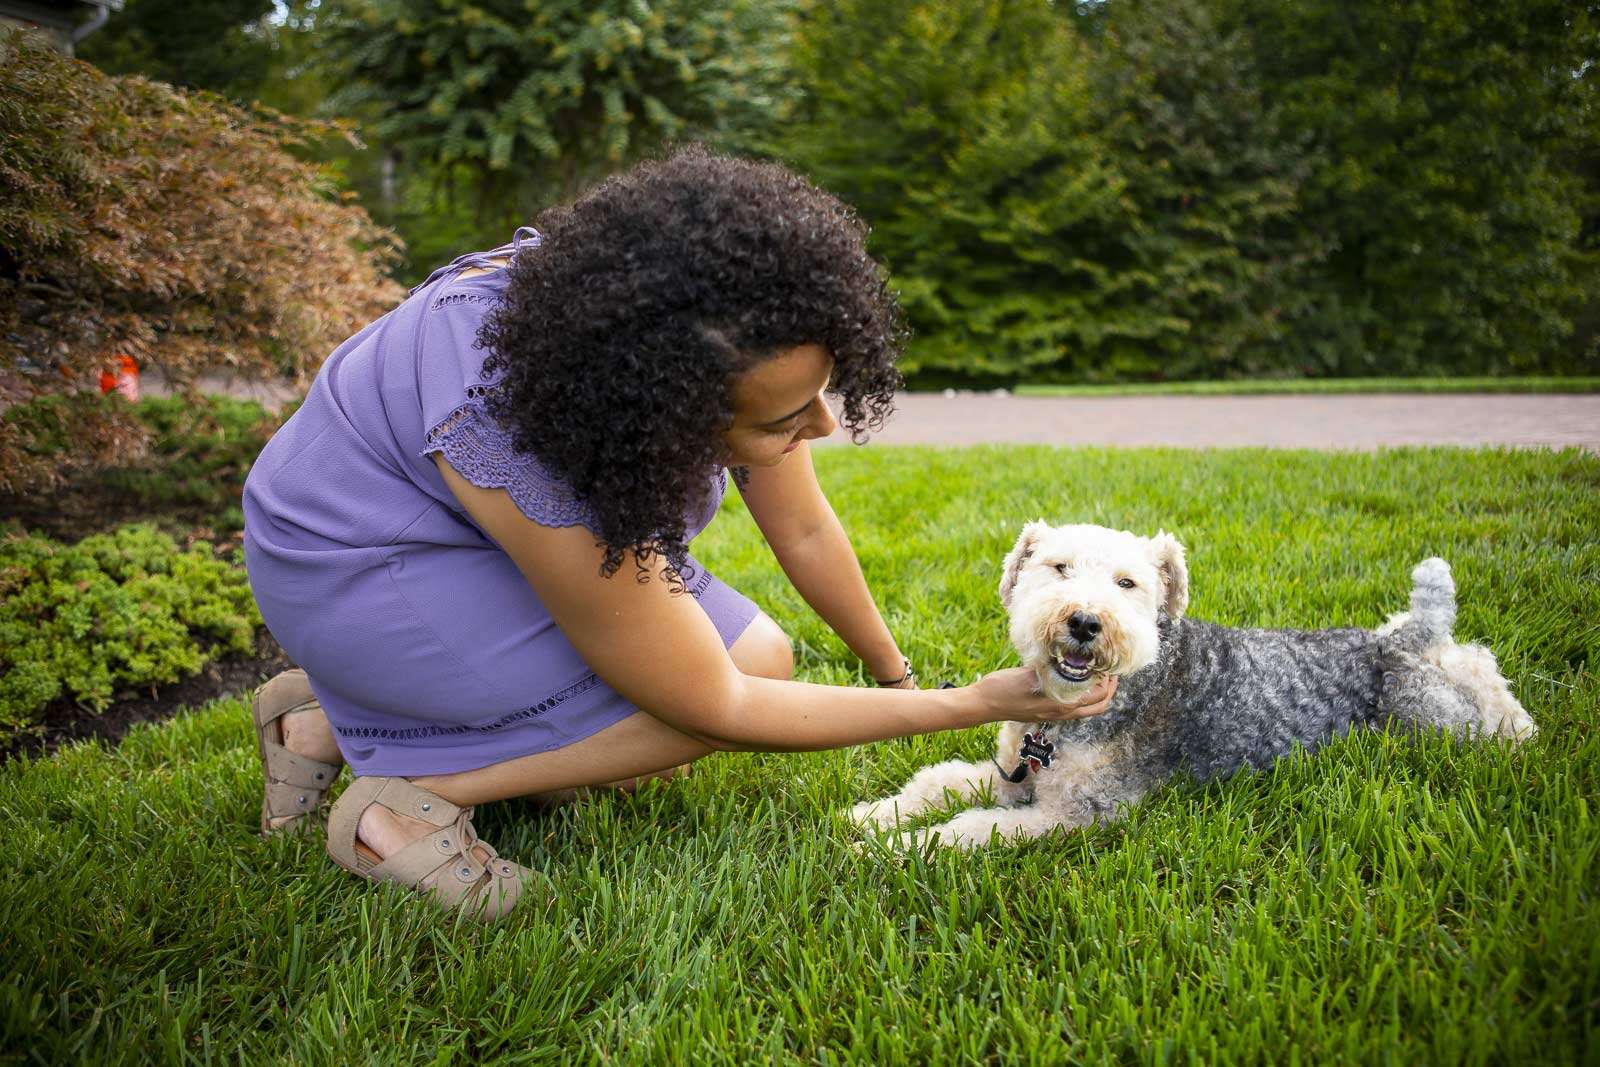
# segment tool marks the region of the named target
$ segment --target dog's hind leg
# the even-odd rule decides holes
[[[1537,730],[1532,718],[1511,691],[1508,682],[1500,673],[1494,654],[1482,645],[1449,642],[1426,650],[1423,657],[1437,665],[1456,688],[1465,692],[1476,706],[1480,720],[1477,732],[1486,736],[1501,736],[1520,741],[1530,738]]]
[[[1482,715],[1470,692],[1455,684],[1449,675],[1428,656],[1392,653],[1385,658],[1380,703],[1393,724],[1422,731],[1441,730],[1462,738],[1470,738],[1485,733]]]
[[[1006,781],[992,762],[975,763],[957,760],[950,760],[924,768],[916,773],[897,794],[878,800],[859,803],[850,809],[849,816],[856,824],[866,827],[886,828],[917,817],[947,803],[950,795],[960,800],[971,801],[986,794],[1000,804],[1014,803],[1022,799],[1026,791],[1024,787]]]

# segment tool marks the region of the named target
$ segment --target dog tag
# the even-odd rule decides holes
[[[1022,758],[1036,774],[1041,769],[1050,766],[1055,746],[1045,738],[1042,731],[1037,734],[1025,733],[1020,753]]]

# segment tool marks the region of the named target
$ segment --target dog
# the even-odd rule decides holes
[[[1441,558],[1427,558],[1413,570],[1409,612],[1394,615],[1379,629],[1236,629],[1187,618],[1189,583],[1184,547],[1165,531],[1150,538],[1093,525],[1051,526],[1041,521],[1026,525],[1004,563],[998,594],[1010,617],[1010,636],[1025,666],[1035,670],[1043,693],[1064,704],[1078,701],[1097,675],[1118,676],[1119,687],[1107,711],[1094,717],[1046,724],[1005,723],[999,732],[997,758],[987,763],[949,761],[922,769],[896,795],[855,805],[848,814],[862,828],[887,829],[944,804],[947,792],[967,801],[990,794],[999,806],[968,809],[942,824],[900,834],[898,844],[919,849],[930,843],[971,848],[1116,818],[1177,772],[1204,782],[1244,769],[1266,769],[1300,745],[1310,751],[1354,729],[1442,729],[1463,738],[1506,737],[1517,743],[1535,734],[1535,724],[1511,691],[1490,649],[1454,642],[1455,590],[1449,567]]]

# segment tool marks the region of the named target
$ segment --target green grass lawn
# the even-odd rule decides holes
[[[1521,377],[1475,377],[1369,378],[1269,380],[1265,379],[1095,385],[1021,385],[1015,390],[1018,395],[1050,396],[1204,395],[1427,393],[1591,393],[1600,391],[1600,376],[1549,377],[1525,376]]]
[[[90,744],[0,770],[7,861],[0,876],[0,1016],[6,1057],[15,1061],[462,1062],[1270,1062],[1575,1062],[1594,1058],[1600,995],[1600,542],[1600,459],[1575,453],[1412,450],[1371,455],[989,448],[955,451],[877,449],[826,451],[817,461],[891,624],[928,682],[967,679],[1010,660],[994,590],[1000,559],[1024,521],[1039,517],[1173,531],[1189,546],[1194,616],[1233,624],[1374,626],[1405,603],[1410,566],[1433,552],[1452,561],[1462,597],[1458,636],[1490,643],[1542,733],[1523,749],[1362,734],[1264,775],[1161,790],[1123,823],[976,854],[893,859],[857,850],[836,811],[941,758],[988,756],[993,730],[943,734],[831,753],[721,755],[700,763],[693,778],[545,812],[517,802],[485,807],[477,825],[505,854],[549,873],[556,896],[491,929],[453,925],[402,892],[373,892],[326,861],[320,839],[259,841],[257,763],[244,700],[222,701],[106,748]],[[717,573],[748,592],[794,635],[802,678],[856,682],[859,669],[789,591],[736,500],[696,546]]]

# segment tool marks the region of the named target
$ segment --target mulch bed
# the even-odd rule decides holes
[[[107,533],[128,522],[151,523],[187,548],[199,539],[209,540],[221,559],[241,544],[242,531],[222,525],[206,508],[176,505],[153,512],[148,505],[126,499],[93,483],[91,479],[80,479],[49,492],[22,497],[0,493],[0,521],[16,522],[26,531],[71,544],[93,534]]]
[[[16,756],[47,754],[68,743],[85,739],[98,739],[112,745],[137,723],[163,721],[188,708],[198,707],[214,699],[247,691],[279,672],[294,666],[264,626],[258,632],[254,656],[232,656],[209,663],[200,673],[178,682],[146,690],[117,692],[115,701],[101,713],[85,708],[69,697],[58,698],[44,710],[42,733],[17,740],[0,750],[0,759],[8,760]]]

